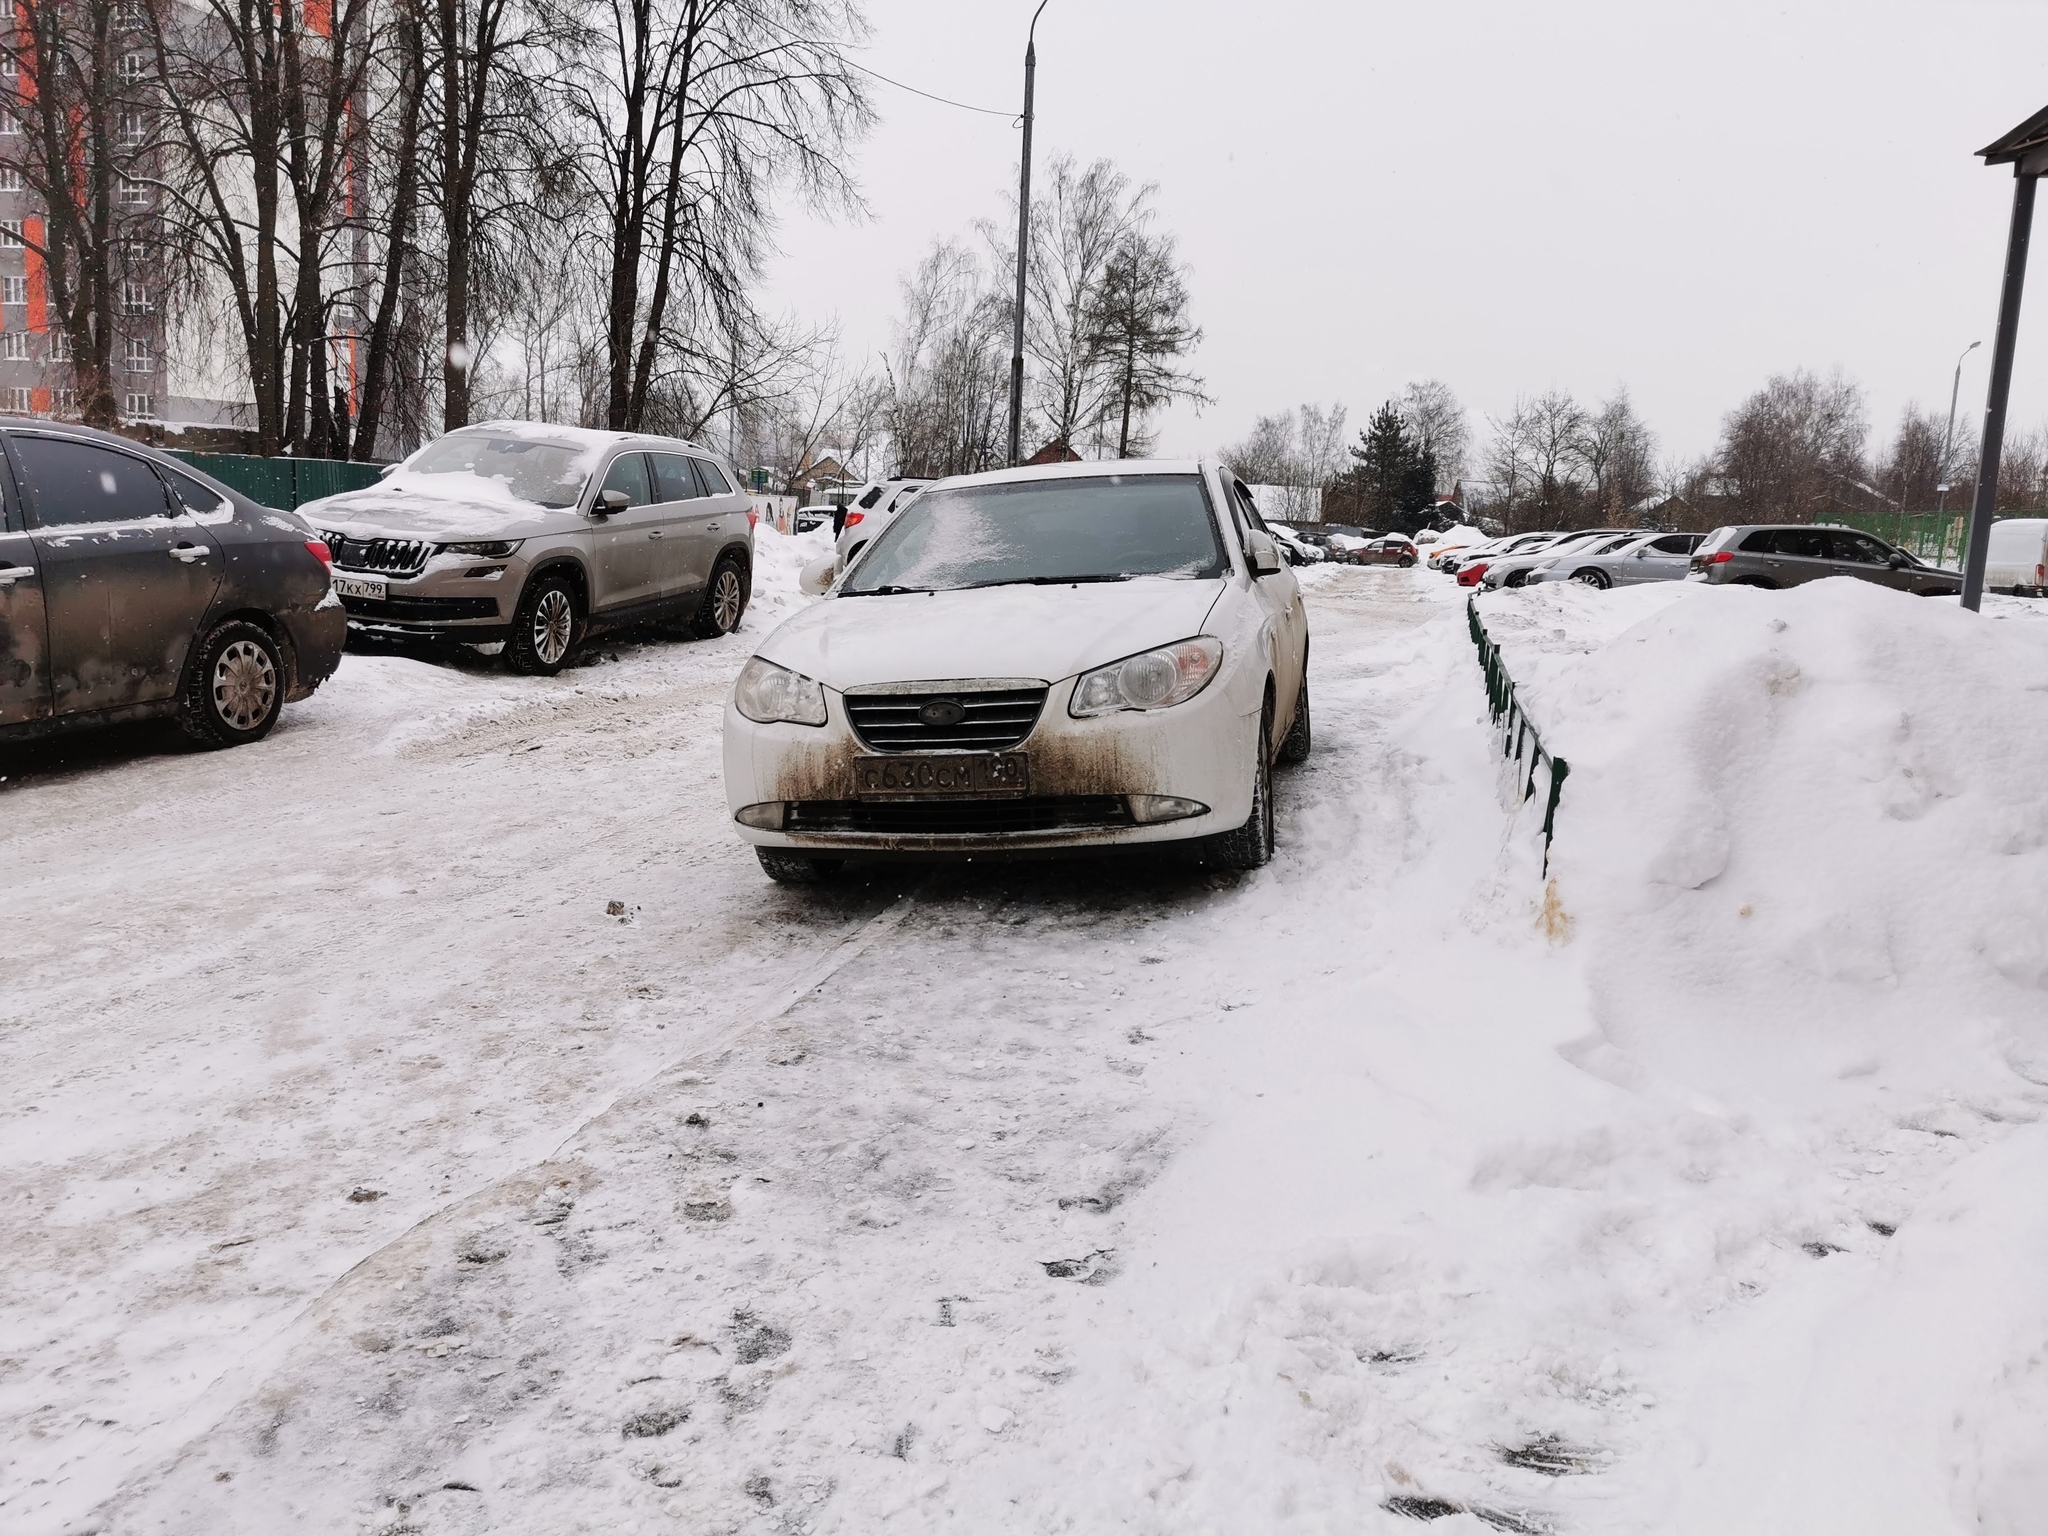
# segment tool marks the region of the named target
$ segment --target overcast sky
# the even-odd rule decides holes
[[[1195,362],[1215,403],[1164,417],[1160,451],[1193,454],[1238,438],[1256,416],[1305,401],[1344,401],[1354,423],[1408,379],[1440,377],[1468,404],[1477,435],[1521,393],[1559,386],[1591,400],[1626,382],[1669,458],[1709,451],[1724,412],[1776,370],[1842,368],[1866,389],[1878,439],[1911,399],[1945,414],[1956,353],[1982,337],[1963,374],[1964,411],[1981,413],[2012,183],[1971,153],[2048,102],[2048,4],[2041,0],[1544,0],[1434,0],[1393,5],[1344,0],[1051,0],[1039,25],[1036,156],[1108,157],[1138,180],[1156,181],[1162,224],[1179,235],[1204,340]],[[999,212],[1017,173],[1018,136],[1009,119],[956,110],[877,83],[881,125],[857,153],[869,219],[832,224],[789,218],[770,283],[773,301],[812,318],[836,317],[852,352],[886,348],[900,280],[932,241]],[[866,0],[875,35],[860,61],[886,75],[958,100],[1014,111],[1032,0]],[[2042,255],[2014,378],[2014,425],[2048,420],[2048,252]]]

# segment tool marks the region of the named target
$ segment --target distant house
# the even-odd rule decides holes
[[[845,467],[833,456],[827,455],[802,465],[787,481],[787,493],[804,500],[826,495],[851,483]]]
[[[1035,466],[1082,461],[1082,456],[1073,450],[1064,438],[1055,437],[1024,461],[1027,466]]]

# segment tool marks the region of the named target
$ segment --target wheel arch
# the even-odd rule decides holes
[[[206,638],[225,623],[245,622],[263,631],[277,645],[284,666],[287,696],[298,691],[298,656],[288,627],[268,610],[247,606],[234,606],[211,614],[195,635],[179,685],[178,697],[182,697],[192,675],[192,668],[199,664]]]

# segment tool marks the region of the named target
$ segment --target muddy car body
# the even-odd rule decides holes
[[[345,638],[345,617],[332,589],[324,551],[302,518],[252,502],[167,455],[85,427],[22,421],[0,423],[5,524],[0,524],[0,741],[67,728],[171,716],[206,746],[256,741],[274,725],[283,704],[306,697],[337,668]]]
[[[1208,463],[1152,462],[1050,466],[941,481],[907,509],[818,603],[784,622],[749,660],[726,711],[725,777],[735,825],[774,877],[802,879],[850,855],[981,856],[1220,838],[1221,863],[1257,864],[1271,848],[1270,765],[1307,755],[1307,620],[1296,583],[1237,477]],[[953,539],[979,559],[979,509],[995,504],[1006,517],[1055,508],[1035,533],[1114,498],[1159,498],[1199,550],[1166,572],[1146,568],[1150,553],[1128,557],[1129,571],[1048,572],[1027,562],[987,579],[888,582],[891,573],[933,569],[915,549]]]

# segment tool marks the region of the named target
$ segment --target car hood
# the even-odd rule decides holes
[[[882,683],[990,678],[1035,678],[1051,683],[1140,651],[1199,634],[1224,585],[1223,579],[1191,580],[1141,578],[1127,582],[1058,586],[1014,586],[939,593],[828,598],[796,614],[758,649],[763,658],[839,689]]]
[[[503,494],[493,494],[494,484],[471,476],[408,476],[401,472],[373,486],[304,503],[297,511],[317,528],[362,537],[418,538],[439,541],[517,539],[588,526],[574,508],[550,509]]]

